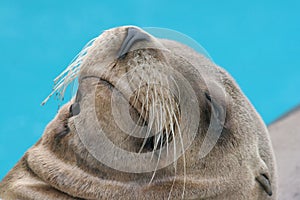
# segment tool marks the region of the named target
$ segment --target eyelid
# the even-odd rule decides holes
[[[208,101],[212,102],[212,99],[210,95],[206,92],[205,91],[205,96]]]

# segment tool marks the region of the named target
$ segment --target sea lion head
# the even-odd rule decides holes
[[[54,150],[67,162],[72,163],[100,182],[114,185],[110,189],[106,188],[101,198],[116,197],[116,189],[126,199],[168,199],[275,199],[274,189],[275,185],[273,154],[269,142],[267,129],[259,116],[230,75],[207,57],[176,41],[156,38],[138,27],[126,26],[108,30],[95,39],[80,57],[80,64],[75,62],[67,70],[60,83],[65,86],[77,76],[79,85],[76,96],[68,105],[69,113],[67,124],[69,132],[63,137],[59,136]],[[94,188],[94,192],[97,197],[98,190]],[[123,190],[118,187],[122,184]]]

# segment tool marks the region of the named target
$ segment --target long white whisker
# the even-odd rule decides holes
[[[42,103],[43,106],[55,93],[59,98],[61,101],[64,97],[64,96],[66,89],[69,85],[71,83],[78,77],[80,69],[81,69],[83,60],[85,59],[88,51],[91,47],[94,42],[97,38],[97,37],[89,41],[83,48],[74,58],[64,71],[60,73],[54,80],[54,86],[51,92],[45,99]]]
[[[159,79],[161,84],[162,84],[159,88],[160,88],[160,91],[161,97],[162,106],[164,113],[168,113],[167,112],[166,109],[166,107],[167,104],[165,104],[165,101],[163,93],[163,87],[164,85],[162,83],[164,82],[164,80],[162,76],[162,73],[158,73],[159,75]],[[169,134],[168,125],[166,124],[165,126],[166,136],[167,156],[168,158],[169,152]],[[165,120],[166,122],[167,118],[167,115],[165,114]],[[165,90],[168,91],[168,88]],[[166,78],[165,76],[165,80],[167,80]],[[162,108],[161,111],[162,113]]]
[[[176,149],[176,140],[174,126],[173,117],[174,117],[178,129],[181,142],[183,145],[181,136],[180,127],[177,118],[176,114],[174,111],[173,106],[174,106],[170,97],[171,95],[170,93],[168,96],[167,94],[168,100],[168,105],[171,105],[171,107],[167,107],[168,111],[168,114],[170,119],[171,131],[173,139],[174,145],[174,163],[175,177],[174,177],[172,185],[170,190],[168,199],[172,198],[171,197],[171,194],[173,190],[175,183],[175,182],[177,175],[177,166]],[[171,91],[168,79],[166,79],[167,83],[167,87],[170,89],[167,91]],[[186,173],[185,170],[185,156],[184,158],[184,178]],[[184,183],[184,187],[183,192],[185,189],[185,180]],[[177,107],[178,107],[177,103],[176,106]],[[183,195],[182,198],[184,195],[183,193]]]
[[[141,109],[140,113],[141,112],[139,115],[139,117],[135,126],[133,130],[133,132],[135,132],[141,119],[143,118],[143,126],[146,122],[145,119],[143,117],[144,111],[145,101],[146,100],[142,99],[142,104]],[[138,100],[139,102],[140,94],[140,93],[142,81],[140,81],[139,84],[137,95],[134,101],[132,106],[135,108],[136,108],[136,104]],[[142,71],[142,77],[143,75],[144,71],[143,73]]]
[[[139,81],[138,92],[137,97],[136,97],[134,102],[133,103],[133,107],[136,107],[136,102],[138,101],[140,93],[140,89],[141,87],[142,81]],[[142,76],[141,77],[145,76],[144,75],[144,71],[142,71]],[[131,80],[132,82],[133,77],[133,75]],[[141,108],[143,108],[142,106]]]
[[[163,122],[161,120],[159,124],[158,122],[158,127],[157,125],[159,132],[159,134],[156,144],[152,153],[152,155],[151,160],[153,156],[155,151],[157,148],[159,142],[161,139],[159,153],[155,169],[152,175],[152,177],[149,184],[151,184],[155,176],[158,166],[161,156],[163,141],[162,143],[163,138],[163,134],[162,127]],[[162,112],[160,112],[160,117],[161,115],[160,119],[162,119]],[[157,96],[155,99],[157,100]],[[160,106],[161,108],[161,104],[160,102]],[[156,88],[153,89],[156,90]],[[157,111],[156,113],[158,114]]]
[[[174,118],[178,129],[178,133],[180,138],[181,146],[183,152],[182,156],[183,154],[183,158],[184,172],[184,181],[183,188],[182,199],[184,199],[185,188],[186,182],[186,164],[185,151],[183,141],[182,134],[181,132],[179,123],[176,115],[173,110],[172,110],[174,114]],[[176,107],[178,112],[179,112],[178,105],[176,104],[177,105]]]
[[[174,150],[174,156],[173,154],[174,162],[174,171],[175,175],[173,180],[172,185],[170,190],[168,199],[172,198],[171,197],[171,193],[172,193],[176,178],[177,174],[177,162],[176,155],[177,157],[176,152],[176,141],[175,132],[173,124],[173,118],[169,107],[167,107],[167,112],[169,116],[170,120],[170,123],[171,131],[173,139],[174,145],[173,144]]]
[[[149,100],[149,90],[150,84],[148,79],[147,81],[147,85],[146,98],[145,96],[146,102],[146,110],[148,113],[148,123],[149,121],[148,125],[147,132],[142,144],[141,148],[140,148],[139,152],[140,154],[143,149],[146,143],[151,131],[154,119],[149,119],[151,118],[149,117],[154,118],[154,114],[153,116],[150,116],[150,112],[149,105],[150,104],[148,98]]]
[[[177,89],[178,93],[178,100],[182,99],[181,98],[180,94],[181,95],[180,93],[180,89],[176,81],[173,77],[174,76],[170,76],[169,75],[170,79],[172,79]]]
[[[162,132],[163,118],[162,114],[163,114],[162,112],[158,113],[159,112],[155,112],[156,111],[156,107],[156,106],[158,102],[161,108],[161,104],[159,100],[158,99],[158,95],[156,89],[156,84],[154,84],[154,89],[153,87],[154,93],[154,98],[155,104],[154,102],[155,108],[153,111],[154,112],[156,113],[157,117],[156,120],[156,124],[155,137],[154,149],[158,149],[157,148],[159,141],[160,140],[162,140]],[[152,158],[153,156],[154,152],[153,150],[152,154]],[[159,134],[157,137],[156,135],[159,133]],[[158,120],[159,119],[161,120]]]

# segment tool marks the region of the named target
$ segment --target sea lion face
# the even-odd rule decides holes
[[[49,123],[41,139],[32,147],[9,173],[0,184],[0,198],[7,199],[138,199],[225,199],[236,200],[263,199],[276,200],[276,174],[274,157],[267,130],[260,117],[230,75],[205,56],[178,42],[157,38],[137,27],[128,26],[107,30],[92,42],[58,78],[54,91],[64,92],[66,86],[77,76],[79,84],[76,97],[62,107],[53,121]]]
[[[79,73],[79,85],[78,92],[70,111],[73,115],[69,120],[70,131],[76,135],[70,143],[82,168],[95,176],[126,184],[135,191],[127,195],[128,199],[133,198],[180,198],[197,199],[201,198],[228,199],[271,199],[272,190],[271,183],[274,176],[268,159],[260,152],[259,135],[267,136],[267,131],[259,116],[235,83],[227,73],[215,65],[212,61],[181,44],[173,41],[158,39],[136,27],[120,27],[106,31],[96,39],[88,51]]]

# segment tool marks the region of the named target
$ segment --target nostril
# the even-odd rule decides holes
[[[145,40],[148,41],[149,41],[150,38],[149,35],[148,35],[140,30],[140,29],[133,27],[129,27],[127,30],[127,35],[124,40],[121,46],[117,55],[117,59],[124,58],[124,55],[126,55],[130,49],[136,42]]]

